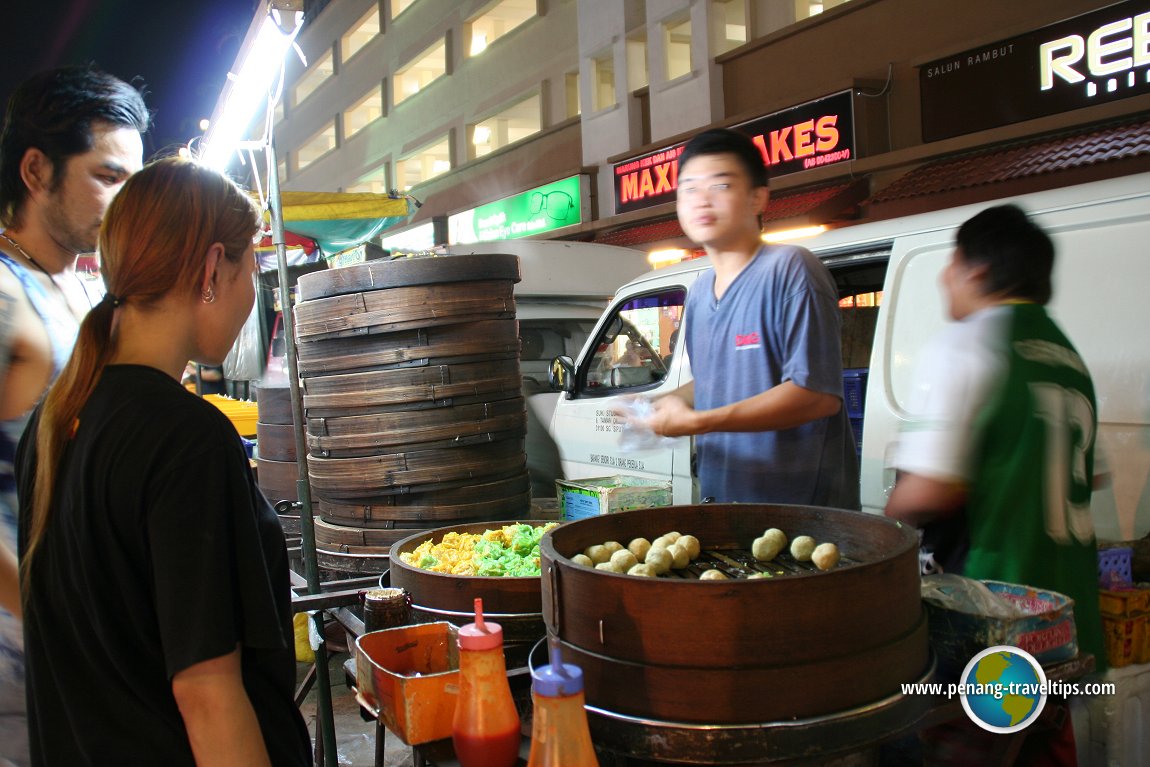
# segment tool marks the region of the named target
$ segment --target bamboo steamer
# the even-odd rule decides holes
[[[291,391],[288,387],[270,387],[256,386],[258,455],[257,462],[257,483],[263,493],[273,504],[282,500],[296,501],[298,497],[296,486],[298,475],[297,457],[295,448]],[[293,516],[290,522],[281,514],[281,521],[287,530],[289,526],[298,533],[298,516]]]
[[[490,280],[508,280],[514,283],[521,281],[518,258],[508,254],[484,254],[428,258],[371,261],[351,266],[301,275],[298,281],[298,294],[301,302],[366,291],[409,287],[415,285],[460,283],[466,284]]]
[[[466,487],[420,493],[395,494],[376,497],[363,503],[336,503],[318,500],[316,506],[322,518],[334,524],[386,528],[395,527],[402,521],[420,522],[426,528],[438,527],[455,520],[468,518],[497,520],[522,516],[530,506],[530,478],[525,472],[511,478],[482,483],[471,484]]]
[[[504,650],[509,668],[525,665],[530,648],[545,634],[541,598],[541,579],[537,577],[496,577],[451,575],[424,570],[404,562],[401,555],[412,551],[425,541],[440,541],[447,532],[480,534],[487,530],[521,522],[537,527],[550,523],[545,520],[519,520],[506,518],[500,521],[452,525],[418,533],[393,544],[390,580],[391,586],[405,589],[411,596],[412,614],[416,622],[448,621],[462,626],[473,619],[475,597],[483,598],[484,617],[501,625],[504,633]]]
[[[558,636],[572,661],[583,668],[588,705],[625,715],[673,722],[752,723],[820,716],[866,704],[899,692],[901,683],[918,681],[930,663],[925,621],[920,601],[916,534],[911,529],[874,515],[823,508],[748,504],[667,507],[616,513],[569,523],[551,532],[542,542],[544,615],[548,630]],[[596,543],[655,537],[672,530],[695,535],[708,552],[745,551],[754,539],[771,527],[837,544],[846,563],[826,572],[799,570],[767,579],[702,581],[692,577],[644,578],[614,574],[575,565],[569,557]]]

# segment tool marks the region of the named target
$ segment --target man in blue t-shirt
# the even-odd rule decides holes
[[[767,174],[761,153],[748,137],[734,131],[722,129],[703,132],[688,142],[678,161],[677,210],[684,233],[705,249],[713,265],[691,287],[686,304],[686,343],[695,381],[656,401],[648,425],[658,434],[669,436],[695,435],[701,496],[723,502],[806,504],[847,508],[859,508],[858,467],[853,438],[842,401],[841,341],[837,289],[826,267],[810,251],[800,247],[762,245],[759,220],[768,200]]]

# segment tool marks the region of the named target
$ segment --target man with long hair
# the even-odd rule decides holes
[[[16,506],[13,464],[15,449],[28,415],[67,360],[76,337],[79,321],[90,308],[88,295],[74,268],[78,254],[94,251],[102,215],[123,182],[142,165],[142,135],[150,120],[141,94],[125,82],[90,67],[70,67],[38,73],[22,84],[10,97],[0,140],[0,317],[0,763],[26,764],[27,748],[19,595],[16,558]]]

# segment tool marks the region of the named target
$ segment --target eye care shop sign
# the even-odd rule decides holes
[[[465,244],[526,237],[581,223],[583,206],[581,176],[574,176],[453,215],[448,218],[449,243]]]
[[[1150,0],[1128,0],[1012,38],[1000,41],[930,62],[919,68],[923,140],[929,142],[1150,92]]]

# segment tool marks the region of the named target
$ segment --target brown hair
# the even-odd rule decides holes
[[[32,558],[50,522],[52,495],[60,460],[78,417],[118,346],[114,315],[117,304],[147,307],[175,291],[198,295],[206,254],[213,243],[222,243],[227,260],[237,263],[244,255],[260,225],[260,211],[251,198],[227,177],[198,163],[173,157],[154,162],[130,178],[108,207],[99,237],[102,276],[110,298],[98,303],[81,323],[76,345],[69,360],[43,401],[36,437],[37,458],[30,524],[21,566],[26,595]]]

